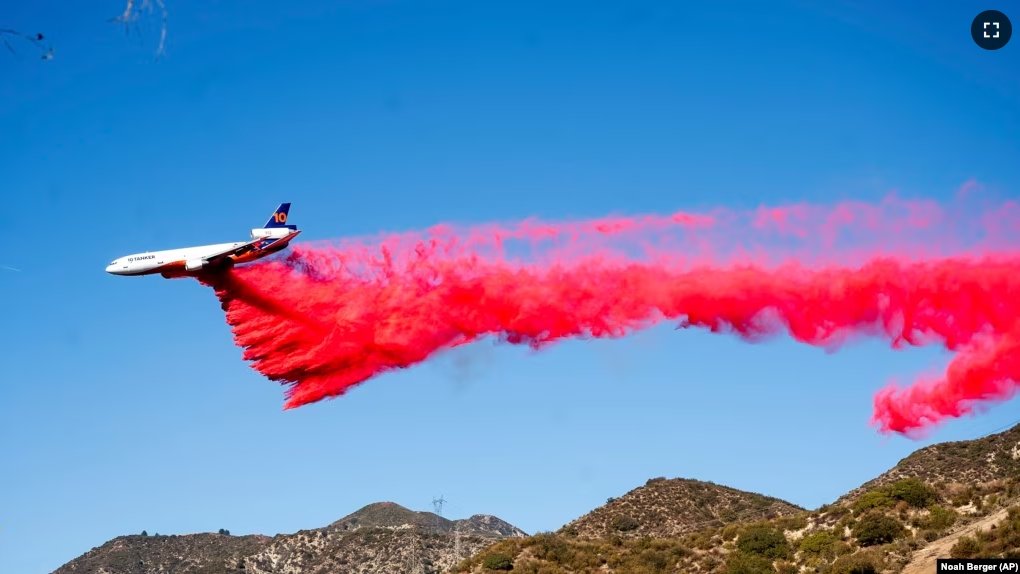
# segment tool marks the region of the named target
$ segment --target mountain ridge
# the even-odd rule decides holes
[[[713,524],[720,525],[740,519],[767,518],[804,512],[803,508],[784,500],[696,479],[659,477],[655,478],[619,497],[610,498],[607,503],[570,522],[559,531],[585,538],[597,538],[612,535],[670,537],[679,536]]]
[[[990,482],[1011,475],[1020,475],[1020,423],[1005,430],[974,439],[940,442],[914,451],[885,472],[841,496],[837,501],[852,500],[864,492],[899,479],[914,477],[933,484],[944,485],[955,483],[967,483],[978,484]]]
[[[430,512],[414,511],[392,502],[376,502],[368,505],[324,527],[300,531],[290,534],[232,536],[228,534],[133,535],[119,536],[91,550],[55,570],[53,574],[149,574],[154,572],[180,574],[220,574],[243,572],[250,574],[326,574],[349,571],[353,568],[360,571],[398,574],[408,570],[435,573],[451,567],[472,553],[503,537],[523,537],[527,533],[495,516],[478,514],[465,519],[450,520]]]
[[[348,531],[366,527],[387,528],[406,528],[415,526],[445,533],[459,532],[465,534],[500,537],[505,536],[523,536],[527,533],[504,521],[491,515],[477,514],[465,519],[451,520],[431,512],[410,510],[394,502],[384,501],[369,504],[354,512],[332,523],[324,528],[333,530]]]
[[[58,568],[53,574],[237,574],[330,574],[338,572],[406,573],[470,572],[480,574],[509,569],[526,574],[580,572],[661,573],[678,571],[710,574],[823,572],[827,574],[872,574],[922,571],[933,557],[928,546],[958,554],[977,551],[1020,557],[1020,425],[979,439],[934,444],[915,451],[883,473],[816,510],[807,510],[781,499],[690,478],[655,478],[571,521],[555,532],[530,535],[490,514],[451,520],[434,513],[410,510],[392,502],[371,503],[324,527],[275,536],[207,534],[117,537]]]
[[[691,479],[655,479],[567,524],[557,532],[499,541],[457,566],[455,573],[484,574],[500,568],[526,573],[609,572],[627,573],[790,574],[813,572],[828,574],[893,574],[922,571],[934,564],[932,552],[945,551],[955,557],[990,556],[1020,557],[1020,424],[1007,430],[975,439],[934,444],[915,451],[881,474],[818,509],[807,511],[785,501]],[[743,504],[749,513],[722,514],[719,509],[733,509],[733,503]]]

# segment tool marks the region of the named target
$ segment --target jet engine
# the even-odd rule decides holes
[[[187,259],[185,262],[185,269],[188,271],[193,271],[202,268],[205,262],[201,259]]]
[[[277,239],[283,238],[290,234],[291,230],[285,227],[280,228],[259,228],[251,229],[251,235],[252,239],[272,238]]]

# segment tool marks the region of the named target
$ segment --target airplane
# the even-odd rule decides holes
[[[167,278],[194,276],[222,271],[240,263],[245,263],[257,260],[284,249],[300,232],[295,225],[286,224],[291,203],[281,203],[263,227],[251,229],[251,241],[208,245],[127,255],[114,260],[106,268],[106,272],[115,275],[129,276],[154,274],[158,273]]]

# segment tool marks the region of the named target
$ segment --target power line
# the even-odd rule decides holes
[[[455,523],[455,540],[454,549],[455,559],[455,563],[458,563],[461,559],[461,540],[460,523],[459,521]]]

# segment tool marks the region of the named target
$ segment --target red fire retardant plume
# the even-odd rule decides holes
[[[619,337],[666,320],[683,327],[733,333],[749,341],[784,332],[802,343],[833,348],[853,336],[884,337],[895,348],[937,343],[956,354],[943,374],[903,388],[888,386],[875,395],[873,421],[882,431],[912,434],[949,417],[958,417],[987,402],[1010,399],[1020,378],[1020,253],[1015,247],[1020,208],[1008,202],[969,216],[962,208],[890,198],[878,204],[847,203],[829,207],[798,205],[743,212],[721,211],[560,223],[525,222],[511,226],[437,227],[428,231],[319,245],[296,245],[289,254],[202,279],[215,289],[244,358],[266,377],[287,384],[287,409],[340,395],[353,386],[388,370],[413,366],[440,351],[487,337],[538,348],[564,338]]]

